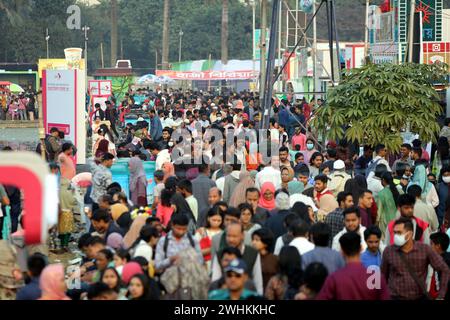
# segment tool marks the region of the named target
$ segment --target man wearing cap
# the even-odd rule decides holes
[[[258,294],[245,288],[245,285],[248,279],[248,275],[246,271],[247,267],[244,261],[240,259],[235,259],[224,269],[225,275],[225,289],[221,289],[212,291],[209,295],[209,300],[246,300],[258,296]]]
[[[351,179],[351,176],[346,173],[345,170],[345,165],[344,161],[340,160],[335,160],[333,166],[333,170],[334,170],[330,177],[331,181],[328,183],[328,187],[330,191],[332,191],[333,195],[336,197],[339,192],[343,192],[345,187],[346,182],[350,179]]]

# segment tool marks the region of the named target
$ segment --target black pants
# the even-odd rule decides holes
[[[117,131],[115,121],[112,121],[111,124],[111,130],[113,131],[117,138],[119,138],[119,135]]]
[[[19,204],[11,204],[10,217],[11,215],[11,232],[13,233],[17,231],[19,223],[19,217],[22,210],[20,202]]]

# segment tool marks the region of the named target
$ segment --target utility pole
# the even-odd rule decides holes
[[[121,58],[123,61],[124,57],[124,50],[123,43],[123,39],[121,39],[120,43],[121,41]]]
[[[49,41],[50,37],[49,34],[49,30],[47,27],[46,32],[46,45],[47,59],[49,59]]]
[[[312,13],[314,17],[313,20],[313,54],[313,74],[314,80],[313,91],[318,93],[320,84],[319,83],[319,76],[317,66],[317,53],[318,55],[317,48],[317,22],[316,9],[317,11],[316,1],[314,0],[313,7],[313,11]]]
[[[266,53],[267,47],[266,49],[267,42],[266,44],[267,32],[267,7],[268,5],[267,0],[261,0],[261,21],[260,44],[260,99],[260,103],[264,103],[261,99],[263,96],[265,91],[266,71]]]
[[[118,16],[117,18],[118,5],[117,0],[111,0],[111,67],[115,67],[117,59],[118,43]]]
[[[408,50],[408,62],[411,63],[413,62],[413,58],[414,38],[414,24],[415,4],[415,0],[410,0],[410,12],[409,31]]]
[[[169,67],[169,45],[170,23],[170,0],[164,0],[163,22],[163,37],[162,41],[163,41],[162,47],[163,45],[162,52],[162,68],[166,71]]]
[[[212,72],[211,71],[211,64],[212,56],[210,52],[208,59],[208,71]],[[209,79],[208,82],[208,92],[210,92],[211,88],[211,79]]]
[[[85,68],[86,84],[86,88],[88,88],[88,39],[88,33],[91,27],[85,26],[82,29],[83,33],[84,31],[85,39],[85,50],[84,54],[85,64]]]
[[[103,47],[103,43],[102,41],[100,45],[101,53],[101,61],[102,69],[104,69],[104,52]]]
[[[222,0],[222,18],[221,39],[221,60],[223,65],[229,64],[228,63],[228,46],[229,30],[228,32],[229,26],[229,13],[228,0]]]
[[[276,56],[276,51],[278,32],[277,28],[279,23],[279,16],[278,12],[281,4],[281,0],[274,0],[273,2],[272,13],[273,11],[270,32],[270,40],[269,47],[265,83],[265,90],[263,93],[263,108],[264,112],[263,117],[262,128],[268,129],[269,125],[270,114],[272,109],[272,97],[274,81],[274,72]]]
[[[252,58],[253,62],[253,72],[255,75],[256,63],[256,39],[255,35],[256,27],[256,0],[252,0],[251,4],[252,6],[252,26],[253,34],[252,36],[253,42],[252,46],[253,50]],[[255,93],[256,87],[256,82],[257,84],[256,78],[253,78],[254,84],[253,88],[252,89],[253,94]]]
[[[278,21],[279,19],[278,28],[279,29],[278,32],[279,32],[278,37],[278,60],[281,61],[282,61],[282,53],[281,55],[282,47],[282,7],[280,4],[279,9],[279,13],[278,11],[279,16]],[[277,88],[279,92],[283,91],[283,85],[285,81],[286,80],[282,77],[278,82]]]
[[[364,53],[365,61],[366,63],[368,61],[368,57],[369,41],[369,12],[370,0],[366,0],[365,22],[365,49]]]
[[[179,62],[181,62],[182,54],[182,38],[184,34],[182,30],[183,29],[180,29],[179,36]]]

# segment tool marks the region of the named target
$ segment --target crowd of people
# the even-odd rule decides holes
[[[45,145],[53,172],[60,176],[60,212],[58,224],[52,231],[51,249],[58,253],[70,251],[69,242],[76,227],[82,234],[77,241],[82,257],[78,271],[68,275],[71,280],[80,279],[77,288],[65,288],[65,270],[62,265],[48,263],[47,257],[37,252],[28,258],[28,284],[19,290],[17,299],[63,299],[114,300],[201,299],[224,300],[266,299],[273,300],[401,300],[446,299],[450,273],[449,225],[450,221],[450,158],[449,154],[450,118],[446,122],[431,156],[420,140],[404,143],[399,154],[389,152],[384,145],[359,145],[345,141],[329,141],[315,132],[309,122],[322,101],[292,101],[275,99],[268,130],[263,130],[258,98],[248,92],[225,96],[177,91],[139,92],[144,104],[137,105],[132,93],[126,95],[121,103],[111,98],[105,111],[97,104],[90,115],[93,141],[91,171],[77,175],[72,159],[76,151],[72,143],[63,139],[57,129],[52,129]],[[130,175],[127,186],[114,181],[110,168],[119,160],[127,162]],[[146,160],[155,162],[154,179],[150,182],[143,167]],[[0,199],[5,206],[10,206],[10,191],[0,189]],[[126,114],[137,114],[137,124],[126,123]],[[152,198],[147,195],[148,184],[155,184]],[[10,214],[17,229],[19,216]],[[80,215],[80,225],[74,224],[74,216]]]
[[[15,94],[5,89],[0,89],[0,120],[25,121],[32,121],[38,118],[38,105],[37,94],[30,85],[25,92],[17,93]]]

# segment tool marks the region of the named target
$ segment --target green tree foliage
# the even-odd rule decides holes
[[[80,30],[69,30],[66,26],[67,14],[65,9],[72,4],[78,4],[81,9],[81,24],[90,26],[89,37],[89,72],[101,66],[100,44],[103,43],[105,65],[108,66],[111,56],[111,14],[110,0],[103,0],[96,6],[85,6],[82,1],[70,0],[0,0],[0,28],[4,31],[0,45],[0,60],[10,62],[25,62],[36,63],[38,59],[46,56],[45,30],[49,27],[50,39],[50,57],[60,58],[64,57],[64,47],[84,47],[84,33]],[[222,0],[182,0],[171,1],[170,56],[170,61],[178,61],[179,32],[181,28],[184,32],[182,50],[182,60],[207,59],[210,53],[213,59],[220,59]],[[159,63],[161,63],[163,1],[133,0],[118,0],[119,46],[118,57],[121,58],[121,41],[123,45],[123,58],[131,60],[134,68],[147,70],[155,67],[155,51],[158,51]],[[252,8],[237,0],[229,0],[230,33],[229,52],[230,59],[252,59]],[[2,6],[8,5],[8,11],[2,10]]]
[[[345,72],[342,83],[330,91],[327,103],[318,109],[317,114],[312,125],[320,131],[325,132],[330,139],[338,139],[345,138],[350,141],[368,143],[372,145],[382,143],[386,145],[389,150],[398,151],[402,142],[401,131],[410,126],[410,131],[419,134],[422,140],[427,141],[434,140],[439,128],[436,118],[442,112],[437,94],[432,83],[445,83],[446,66],[409,64],[400,65],[386,64],[376,65],[370,64],[359,69],[355,69]],[[347,130],[343,129],[348,126]]]

